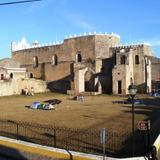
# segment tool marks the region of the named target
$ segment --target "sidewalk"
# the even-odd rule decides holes
[[[157,154],[157,156],[158,160],[160,160],[160,149]]]

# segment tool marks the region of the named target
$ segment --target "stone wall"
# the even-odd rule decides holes
[[[151,66],[152,70],[151,68],[152,82],[152,90],[155,90],[160,89],[160,58],[158,58],[152,57],[151,62]]]
[[[117,85],[118,81],[122,81],[122,94],[126,94],[128,92],[128,88],[132,78],[133,83],[137,85],[140,92],[144,92],[147,86],[151,87],[150,86],[151,73],[151,68],[147,66],[146,61],[146,57],[148,62],[153,55],[150,46],[145,44],[129,45],[120,46],[120,37],[116,35],[112,34],[94,34],[92,35],[81,36],[64,39],[63,43],[54,45],[42,46],[37,45],[37,46],[12,52],[12,59],[21,63],[21,67],[25,67],[29,73],[33,75],[34,78],[42,79],[48,81],[48,88],[53,91],[68,92],[66,91],[72,89],[71,84],[75,83],[74,84],[74,89],[80,92],[85,90],[85,76],[86,72],[83,72],[86,68],[92,72],[93,76],[93,85],[96,77],[98,79],[98,83],[102,86],[102,91],[105,93],[110,93],[112,92],[117,94]],[[120,59],[122,55],[126,56],[126,64],[120,64]],[[136,56],[138,56],[138,64],[135,63]],[[90,80],[86,83],[92,83]]]
[[[152,80],[160,80],[160,58],[156,58],[154,56],[151,60],[152,70]]]
[[[103,35],[104,36],[100,35],[96,35],[98,36],[95,36],[95,54],[96,58],[100,58],[103,59],[112,57],[112,52],[110,52],[110,47],[117,45],[121,44],[120,43],[120,37],[111,35],[107,36]]]
[[[45,80],[50,81],[56,81],[59,79],[64,79],[70,75],[73,69],[72,66],[71,68],[72,63],[76,61],[76,53],[80,53],[82,58],[82,62],[90,58],[94,60],[94,45],[95,37],[93,36],[84,36],[84,37],[65,39],[63,44],[45,47],[28,49],[24,50],[16,51],[12,53],[12,59],[17,61],[20,62],[22,67],[26,67],[29,72],[33,74],[35,78],[38,78],[45,77]],[[38,59],[38,65],[37,67],[33,67],[33,57],[37,57]],[[57,54],[57,65],[52,65],[52,57]]]
[[[20,79],[18,80],[10,80],[6,81],[2,80],[0,82],[0,96],[4,96],[13,95],[20,94],[22,93],[22,89],[28,88],[26,89],[31,90],[31,87],[34,87],[34,91],[35,93],[39,93],[47,91],[47,86],[45,81],[38,80],[32,79]]]
[[[116,54],[116,64],[113,70],[112,76],[113,78],[113,94],[118,94],[119,90],[118,92],[118,84],[119,82],[121,86],[119,89],[121,88],[122,95],[123,94],[127,94],[128,92],[128,86],[132,83],[136,85],[139,93],[151,92],[151,67],[150,58],[152,54],[150,47],[150,46],[142,44],[143,45],[123,46],[115,47],[112,52]],[[137,56],[137,60],[136,58]]]

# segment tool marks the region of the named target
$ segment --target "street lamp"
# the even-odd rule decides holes
[[[130,97],[131,95],[132,101],[132,156],[134,156],[135,147],[135,143],[134,140],[135,142],[134,137],[134,121],[135,117],[134,116],[134,98],[137,92],[137,88],[134,84],[133,86],[133,82],[131,85],[129,85],[128,89]]]

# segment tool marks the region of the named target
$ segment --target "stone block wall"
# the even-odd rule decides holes
[[[151,90],[151,68],[150,57],[152,54],[150,47],[150,46],[144,44],[140,44],[142,45],[121,46],[113,48],[113,52],[115,52],[116,56],[116,64],[113,70],[113,75],[112,73],[113,81],[113,93],[116,94],[118,93],[118,85],[117,87],[118,81],[121,81],[122,83],[122,94],[127,94],[128,92],[128,86],[132,83],[136,85],[138,89],[138,92],[143,93],[152,91]],[[125,57],[125,58],[123,61],[122,59]]]
[[[100,35],[96,35],[95,38],[95,56],[96,58],[100,58],[103,59],[112,57],[113,53],[112,55],[112,52],[110,52],[110,47],[117,45],[121,44],[120,43],[120,38],[118,36],[108,35],[109,36],[103,35],[104,36]]]
[[[151,69],[152,83],[152,90],[155,90],[160,89],[160,58],[158,58],[152,57],[151,62]]]
[[[35,93],[39,93],[46,92],[47,90],[47,86],[45,81],[38,80],[32,79],[18,79],[20,80],[15,80],[5,81],[1,80],[0,83],[0,96],[4,96],[15,95],[20,94],[22,93],[22,89],[28,88],[28,90],[31,90],[31,87],[34,87],[34,91]]]
[[[95,43],[95,37],[93,36],[83,36],[85,37],[80,37],[68,39],[65,39],[63,44],[45,47],[28,49],[24,50],[16,51],[12,53],[12,59],[21,63],[21,66],[27,68],[28,72],[32,73],[35,78],[38,78],[45,77],[45,80],[49,81],[53,81],[65,79],[67,77],[72,73],[73,69],[74,68],[70,65],[76,61],[76,53],[80,53],[82,58],[82,62],[90,58],[94,60],[94,50],[95,46],[94,41]],[[35,57],[35,55],[38,59],[38,66],[34,68],[33,65],[33,57]],[[53,55],[57,55],[57,65],[52,65],[52,56],[55,56]]]
[[[105,93],[110,93],[112,92],[117,94],[117,85],[118,81],[122,80],[122,94],[126,94],[128,91],[128,87],[131,82],[131,79],[133,79],[133,83],[137,85],[139,90],[140,91],[144,92],[146,83],[148,85],[151,78],[149,75],[152,73],[151,68],[146,66],[145,57],[148,59],[153,56],[150,46],[145,44],[129,45],[124,46],[120,45],[120,37],[116,35],[112,34],[94,34],[92,35],[81,36],[64,39],[64,42],[61,44],[51,45],[40,47],[30,48],[12,52],[12,59],[21,63],[21,67],[26,67],[28,72],[33,74],[33,77],[46,80],[50,89],[54,91],[61,91],[65,92],[66,90],[71,89],[71,82],[75,83],[74,84],[74,88],[79,91],[84,91],[85,87],[85,74],[84,70],[87,68],[92,72],[93,78],[97,78],[102,87],[102,91]],[[126,62],[124,65],[120,64],[120,58],[122,55],[126,56]],[[37,58],[37,62],[38,66],[34,67],[34,60],[35,56]],[[137,65],[135,62],[135,57],[138,56],[139,62]],[[56,63],[52,62],[56,55]],[[158,68],[156,64],[151,66]]]
[[[152,76],[152,80],[160,80],[160,58],[154,58],[154,56],[151,60],[152,72],[151,70]]]

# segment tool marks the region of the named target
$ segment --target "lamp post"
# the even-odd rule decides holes
[[[134,134],[134,118],[135,120],[134,111],[134,98],[137,92],[137,87],[135,85],[131,84],[132,85],[129,85],[128,89],[130,97],[131,95],[132,101],[132,156],[134,156],[135,148],[135,140],[134,137],[135,139]]]

